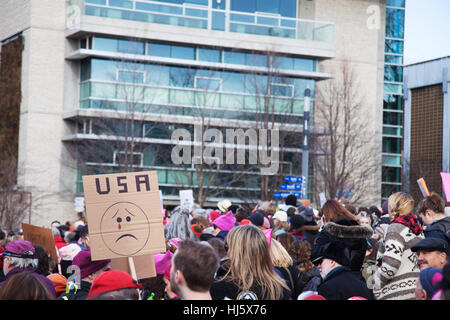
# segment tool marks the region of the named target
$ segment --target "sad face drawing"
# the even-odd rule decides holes
[[[119,202],[108,207],[102,217],[100,224],[100,230],[102,238],[107,248],[117,255],[126,256],[131,256],[142,250],[146,245],[149,239],[150,233],[150,224],[146,215],[143,210],[136,205],[130,202]]]

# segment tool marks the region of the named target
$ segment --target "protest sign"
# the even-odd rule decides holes
[[[166,251],[158,184],[156,171],[147,171],[145,172],[137,172],[83,176],[83,181],[86,211],[89,228],[89,232],[92,260],[97,260],[139,256]]]
[[[53,260],[57,263],[59,262],[58,254],[57,253],[54,238],[52,232],[52,230],[48,228],[44,228],[36,226],[30,224],[22,223],[22,229],[24,240],[28,240],[34,245],[38,245],[44,248],[50,255]]]
[[[154,254],[146,255],[132,257],[129,259],[133,259],[133,261],[135,272],[135,276],[133,276],[133,271],[132,271],[129,263],[128,258],[117,258],[111,259],[111,269],[116,270],[120,270],[125,272],[129,274],[135,279],[141,279],[150,278],[156,276],[156,272],[154,260]]]
[[[444,191],[446,198],[446,202],[450,202],[450,175],[449,173],[441,172],[440,175],[441,173],[442,182]]]
[[[424,179],[422,178],[421,178],[417,180],[418,185],[421,191],[423,196],[426,197],[430,195],[430,194]]]
[[[192,211],[194,203],[193,190],[189,189],[190,190],[180,190],[179,193],[180,201],[180,205],[182,208],[186,208],[188,211]]]

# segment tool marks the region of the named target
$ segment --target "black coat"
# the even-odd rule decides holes
[[[435,221],[426,227],[424,231],[424,234],[426,238],[438,238],[443,240],[447,242],[448,243],[447,252],[446,252],[448,257],[450,254],[450,217],[445,217],[445,218]]]
[[[69,292],[70,293],[64,293],[57,299],[60,300],[86,300],[88,297],[89,292],[91,287],[91,283],[81,280],[80,287],[76,288],[72,288]]]
[[[356,296],[365,298],[369,300],[373,300],[375,299],[372,291],[368,289],[366,283],[355,276],[353,272],[348,267],[337,267],[340,269],[333,269],[325,278],[318,288],[318,294],[323,296],[328,300],[346,300],[349,298]]]
[[[323,254],[324,245],[331,242],[341,243],[341,246],[347,248],[345,252],[349,253],[344,257],[338,252],[336,259],[332,259],[343,265],[349,267],[352,271],[361,272],[367,247],[367,239],[371,237],[373,231],[363,226],[358,225],[357,222],[349,218],[342,218],[326,224],[317,237],[311,251],[311,261],[313,261],[317,258],[322,256]]]

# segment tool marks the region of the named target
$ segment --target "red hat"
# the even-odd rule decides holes
[[[88,295],[88,299],[92,298],[111,291],[119,290],[129,288],[141,289],[143,284],[138,284],[134,282],[132,278],[128,273],[118,270],[110,270],[104,272],[97,277],[93,282]]]
[[[221,216],[221,215],[220,211],[216,210],[214,210],[210,212],[209,216],[211,223],[216,219]]]
[[[321,295],[315,294],[311,294],[313,295],[310,295],[303,300],[327,300],[326,298]]]
[[[248,219],[243,219],[237,224],[242,225],[247,225],[252,222]]]

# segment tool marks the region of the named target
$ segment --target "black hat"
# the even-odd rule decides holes
[[[351,262],[351,255],[352,257],[350,246],[349,248],[348,243],[338,238],[331,236],[327,240],[327,242],[322,244],[318,248],[318,257],[312,261],[314,265],[318,265],[324,258],[327,258],[333,260],[343,266],[350,266]]]
[[[264,215],[262,213],[258,212],[255,212],[251,214],[248,219],[250,220],[253,225],[258,226],[263,226],[264,222]]]
[[[446,252],[448,247],[448,242],[442,239],[429,237],[421,240],[415,244],[411,247],[411,251],[415,252],[419,250],[430,251],[437,251]]]
[[[285,204],[288,205],[296,206],[297,204],[297,198],[294,194],[290,194],[286,197],[285,202]]]
[[[305,223],[305,219],[301,215],[297,214],[290,218],[290,224],[293,230],[294,229],[298,229],[302,227]]]

